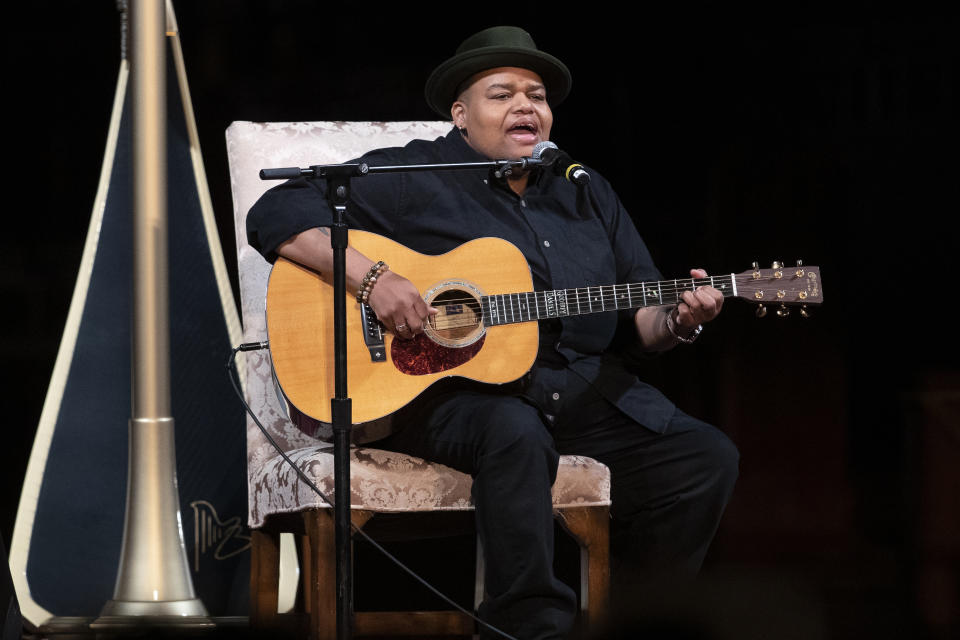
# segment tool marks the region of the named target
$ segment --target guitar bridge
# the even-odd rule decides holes
[[[383,335],[383,328],[373,310],[366,304],[361,304],[360,308],[364,342],[369,351],[372,362],[386,362],[386,356],[385,345]]]

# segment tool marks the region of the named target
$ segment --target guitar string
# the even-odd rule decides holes
[[[479,300],[475,297],[450,298],[434,303],[443,305],[456,304],[463,304],[475,307],[482,305],[482,299],[508,299],[515,296],[523,296],[521,303],[526,302],[529,295],[539,296],[543,299],[544,294],[564,292],[568,300],[594,302],[598,300],[592,290],[600,290],[599,300],[604,307],[607,302],[615,302],[625,294],[632,298],[638,288],[642,297],[646,292],[646,297],[659,300],[660,297],[675,296],[679,293],[695,290],[694,283],[702,286],[715,285],[717,280],[722,284],[735,281],[738,285],[752,285],[761,281],[753,279],[751,275],[739,274],[734,276],[728,275],[716,276],[712,278],[694,279],[682,279],[634,283],[626,283],[610,285],[602,285],[542,291],[516,292],[486,295]],[[726,297],[732,297],[733,293],[728,290],[724,290]],[[764,279],[766,284],[775,284],[771,279]]]
[[[569,311],[565,314],[549,315],[540,316],[540,311],[532,305],[516,307],[514,302],[510,300],[508,309],[499,313],[500,318],[509,315],[515,318],[519,317],[520,322],[558,317],[586,315],[591,313],[644,307],[665,306],[681,301],[679,297],[670,298],[670,294],[664,291],[664,302],[660,302],[658,297],[656,304],[649,305],[639,304],[632,304],[625,306],[620,306],[623,300],[621,296],[604,296],[599,299],[591,298],[589,302],[590,306],[597,305],[602,308],[592,309],[584,313],[577,311]],[[438,321],[435,316],[429,320],[431,327],[440,330],[478,326],[480,322],[456,320],[444,322],[450,316],[444,316]],[[475,309],[483,319],[492,314]],[[498,324],[509,324],[515,321],[509,320]],[[566,306],[571,307],[570,300]]]
[[[657,301],[656,307],[679,302],[681,292],[693,290],[694,282],[704,287],[708,284],[715,285],[717,280],[722,284],[735,280],[742,284],[752,284],[758,282],[749,274],[734,274],[698,279],[680,279],[656,282],[658,286],[654,290],[653,282],[616,284],[553,290],[566,293],[568,308],[574,301],[580,306],[585,302],[589,305],[600,304],[602,308],[594,311],[600,312],[620,309],[624,294],[632,298],[636,289],[640,289],[640,295]],[[541,300],[546,304],[544,294],[551,291],[537,291],[531,292],[496,294],[485,296],[488,300],[503,299],[509,304],[508,313],[514,313],[522,317],[525,312],[530,320],[534,320],[533,315],[530,311],[529,297],[531,293],[540,297],[533,300],[537,307],[536,314],[540,320],[539,304]],[[473,311],[486,315],[480,308],[483,304],[473,297],[451,298],[435,304],[468,304]],[[431,327],[440,330],[480,326],[478,321],[456,321],[445,323],[431,321]],[[734,295],[731,290],[723,290],[725,297],[730,297]],[[628,308],[634,308],[651,305],[632,304]],[[565,315],[583,315],[578,313],[569,313]],[[593,292],[600,289],[599,297]],[[662,304],[660,299],[667,299]],[[774,284],[768,280],[766,284]],[[606,310],[607,305],[613,307]]]
[[[564,292],[567,300],[591,303],[599,301],[604,304],[622,299],[625,294],[631,298],[645,296],[659,301],[660,297],[677,297],[678,293],[695,290],[691,287],[675,285],[667,287],[643,287],[639,284],[632,284],[605,285],[544,291],[518,292],[485,295],[479,302],[476,297],[453,298],[433,302],[438,305],[453,304],[464,304],[478,307],[484,298],[491,300],[502,299],[513,305],[514,299],[522,305],[527,302],[530,295],[536,296],[535,302],[545,301],[544,294]],[[738,283],[749,287],[756,281],[745,278]],[[724,289],[720,291],[727,297],[734,297],[731,290]],[[598,296],[593,290],[601,290]],[[765,284],[775,284],[769,281]]]
[[[450,316],[445,316],[439,321],[432,317],[429,322],[432,329],[440,331],[468,328],[473,329],[484,325],[511,324],[518,322],[515,318],[519,317],[519,322],[523,322],[558,317],[585,315],[591,313],[652,306],[665,306],[681,301],[676,291],[691,291],[683,288],[667,289],[660,288],[656,297],[657,303],[653,305],[633,304],[626,307],[617,306],[623,300],[623,292],[605,293],[598,298],[591,295],[587,301],[589,305],[599,304],[602,308],[592,309],[585,314],[570,312],[563,314],[541,316],[538,307],[533,312],[530,305],[523,306],[526,300],[520,301],[521,307],[517,307],[514,300],[508,300],[509,307],[506,312],[501,312],[500,317],[511,314],[511,319],[493,323],[489,318],[490,314],[481,311],[478,304],[471,305],[473,313],[481,315],[479,320],[457,320],[442,322]],[[476,302],[476,298],[447,299],[439,304],[458,304]],[[524,296],[528,294],[495,294],[486,298]],[[772,300],[770,302],[799,302],[795,300]],[[606,288],[612,286],[620,287],[633,285],[602,285]],[[725,297],[732,297],[734,293],[724,291]],[[578,291],[576,301],[582,300]],[[668,299],[660,303],[660,297]],[[674,300],[669,300],[669,296],[674,296]],[[569,297],[567,307],[571,306]]]
[[[566,289],[544,290],[525,292],[515,292],[499,294],[491,294],[483,297],[490,299],[501,297],[537,295],[542,297],[546,293],[566,292],[568,297],[581,297],[585,294],[591,296],[590,290],[603,289],[601,297],[608,300],[622,295],[628,291],[631,295],[636,289],[643,290],[645,285],[647,291],[661,291],[666,295],[675,293],[679,291],[693,291],[689,286],[681,286],[679,283],[688,282],[693,283],[688,279],[684,280],[678,279],[678,284],[674,285],[672,280],[663,282],[669,282],[671,286],[661,286],[656,289],[653,285],[658,283],[628,283],[609,285],[599,285]],[[434,302],[440,304],[468,304],[472,302],[479,304],[476,297],[466,297],[462,298],[452,298]],[[710,283],[710,279],[703,279],[698,281],[703,287]],[[729,280],[729,276],[718,276],[714,279],[724,278]],[[614,287],[614,291],[608,291]]]
[[[629,296],[634,303],[643,297],[642,292],[635,296],[633,291],[628,292],[620,289],[611,292],[605,291],[598,295],[587,292],[568,293],[566,297],[568,306],[573,302],[579,302],[583,304],[597,304],[614,306],[623,301],[624,296]],[[487,300],[502,299],[515,310],[517,302],[523,307],[534,307],[534,304],[529,303],[527,297],[532,294],[540,297],[534,301],[540,307],[545,303],[542,290],[536,292],[496,294],[484,296]],[[691,291],[691,289],[679,288],[673,289],[650,290],[658,294],[652,297],[648,292],[647,298],[658,300],[661,296],[666,299],[671,297],[675,299],[663,304],[669,304],[676,301],[678,292]],[[439,306],[451,304],[466,304],[472,306],[476,312],[481,310],[476,307],[482,306],[475,297],[435,301],[431,304]],[[630,308],[645,306],[641,304],[633,304]],[[613,285],[604,285],[605,289]],[[575,291],[571,290],[558,290],[559,291]]]

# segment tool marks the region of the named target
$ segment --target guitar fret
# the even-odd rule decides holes
[[[627,289],[628,307],[626,308],[633,308],[631,285],[627,283],[626,287]]]
[[[658,291],[659,301],[661,305],[663,304],[662,283],[658,281],[657,285]]]

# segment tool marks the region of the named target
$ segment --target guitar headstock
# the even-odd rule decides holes
[[[777,305],[777,316],[784,317],[790,314],[789,306],[801,306],[800,314],[804,317],[809,317],[808,305],[820,305],[823,301],[823,294],[819,268],[815,266],[807,266],[797,259],[796,266],[788,267],[781,262],[774,262],[770,269],[760,269],[755,261],[752,269],[735,275],[736,290],[739,297],[758,304],[757,313],[758,317],[765,317],[767,310],[766,305]]]

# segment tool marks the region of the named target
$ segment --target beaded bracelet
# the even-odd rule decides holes
[[[381,274],[390,268],[384,261],[380,260],[372,266],[362,280],[356,296],[357,302],[366,303],[378,278]]]
[[[673,312],[672,311],[667,314],[666,325],[669,332],[674,338],[676,341],[687,344],[693,343],[702,331],[703,327],[701,324],[695,329],[689,337],[684,337],[679,334],[677,330],[676,321],[673,316]]]

